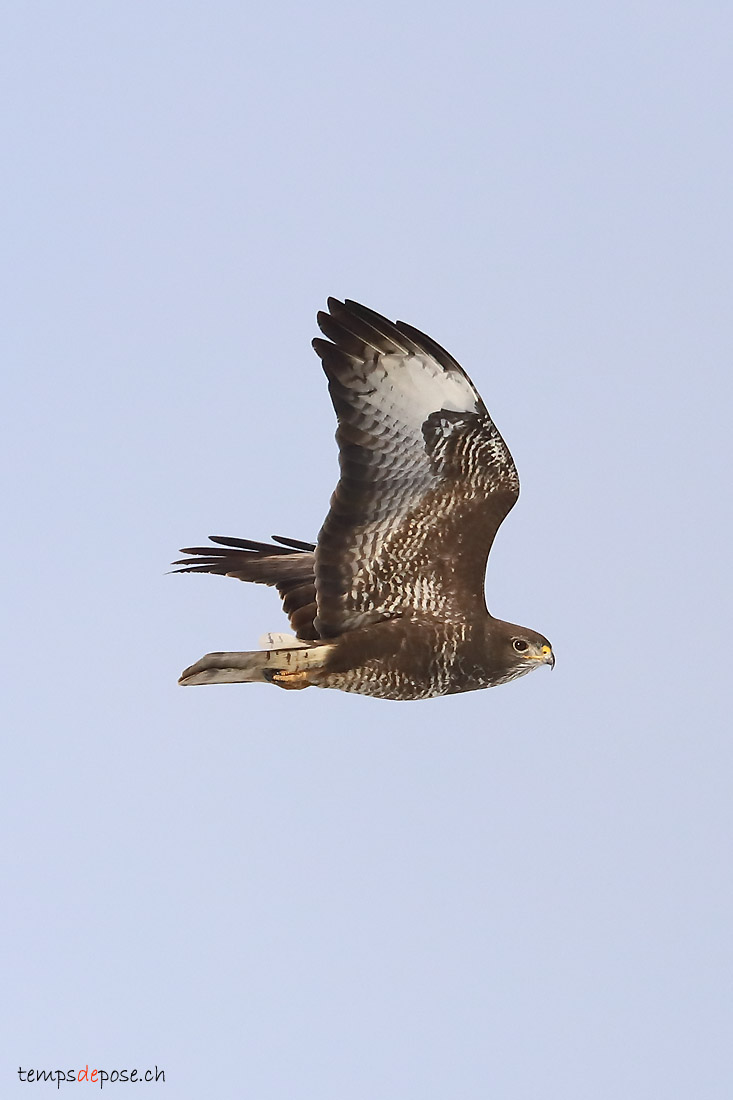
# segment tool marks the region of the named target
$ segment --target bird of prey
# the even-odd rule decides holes
[[[210,652],[180,675],[182,685],[265,682],[287,689],[330,688],[391,700],[425,699],[504,684],[542,665],[555,666],[551,644],[538,632],[491,617],[484,599],[486,561],[498,528],[518,498],[519,482],[513,459],[472,382],[456,360],[435,341],[407,323],[391,321],[354,301],[330,299],[317,321],[326,338],[312,341],[322,362],[338,422],[340,478],[316,544],[275,536],[270,544],[211,535],[211,546],[183,549],[178,572],[208,572],[272,586],[278,590],[295,635],[265,634],[260,652]]]

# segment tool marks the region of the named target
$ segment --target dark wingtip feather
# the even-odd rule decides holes
[[[199,555],[203,555],[207,556],[215,554],[222,554],[224,551],[217,551],[215,547],[209,546],[207,547],[199,547],[179,548],[179,552],[184,554]]]
[[[461,373],[466,374],[453,356],[434,339],[408,323],[397,320],[396,327],[436,360],[446,370],[457,370]]]
[[[218,536],[209,536],[214,546],[180,548],[179,553],[192,555],[192,558],[180,559],[170,564],[188,568],[175,570],[176,572],[193,571],[221,571],[226,561],[232,562],[232,554],[239,560],[251,560],[277,557],[282,558],[299,556],[300,552],[311,553],[315,550],[315,544],[279,536],[273,536],[273,544],[232,537]]]
[[[286,547],[297,550],[307,552],[314,552],[316,548],[316,544],[276,535],[271,536],[273,541],[281,544]]]
[[[185,566],[181,568],[176,568],[167,572],[175,574],[192,573],[212,573],[216,572],[216,566],[221,564],[218,558],[215,564],[200,564],[200,559],[195,559],[196,565],[191,562],[185,565],[185,560],[171,563],[172,565]]]
[[[195,564],[200,564],[215,565],[220,563],[225,555],[223,554],[214,556],[208,551],[203,552],[200,550],[190,549],[180,551],[187,554],[196,555]],[[194,564],[191,558],[183,558],[170,563],[173,565]]]
[[[423,350],[420,345],[413,340],[410,335],[387,317],[351,299],[346,299],[343,308],[347,315],[368,326],[390,342],[398,350],[406,354],[413,354]]]
[[[279,547],[261,542],[233,537],[209,535],[210,540],[215,543],[231,549],[240,549],[260,554],[282,554],[288,552]]]

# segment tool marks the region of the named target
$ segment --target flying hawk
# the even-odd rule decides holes
[[[548,639],[534,631],[493,618],[485,605],[484,582],[487,559],[495,534],[520,494],[515,464],[473,384],[458,362],[431,338],[404,322],[393,322],[355,302],[328,299],[329,313],[318,312],[318,324],[326,338],[312,341],[325,371],[336,416],[341,475],[316,544],[273,536],[273,544],[211,535],[212,546],[183,549],[178,572],[213,573],[277,587],[295,635],[265,634],[262,652],[211,652],[182,673],[182,685],[267,681],[287,690],[318,686],[395,700],[417,700],[494,686],[515,679],[542,664],[555,665]]]

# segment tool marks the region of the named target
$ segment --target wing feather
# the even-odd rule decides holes
[[[519,484],[514,462],[468,375],[444,348],[412,326],[392,321],[354,302],[328,299],[329,313],[318,313],[319,325],[326,338],[312,341],[322,362],[337,418],[341,474],[315,552],[316,630],[321,637],[330,637],[364,624],[399,615],[435,615],[462,622],[484,612],[483,586],[487,558],[495,533],[518,496]]]
[[[192,556],[177,561],[172,564],[182,567],[174,571],[184,573],[211,573],[276,587],[283,603],[283,607],[298,638],[312,641],[318,638],[314,625],[316,611],[314,563],[315,544],[274,536],[274,541],[282,545],[269,544],[233,537],[209,536],[214,546],[185,548],[179,552]]]

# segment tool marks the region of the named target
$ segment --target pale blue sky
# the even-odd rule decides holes
[[[153,3],[6,3],[0,20],[7,175],[3,189],[3,415],[5,638],[4,945],[1,1094],[15,1096],[17,1067],[165,1067],[165,1096],[179,1100],[477,1100],[729,1100],[733,1086],[729,563],[732,17],[729,5],[712,3],[306,4]],[[275,594],[219,578],[166,576],[177,549],[209,535],[315,537],[337,475],[333,412],[310,340],[327,294],[352,297],[428,331],[467,367],[516,458],[524,490],[493,551],[487,586],[491,610],[551,637],[558,667],[493,691],[403,706],[321,691],[287,693],[256,686],[179,690],[177,673],[208,650],[252,648],[261,632],[286,628]]]

